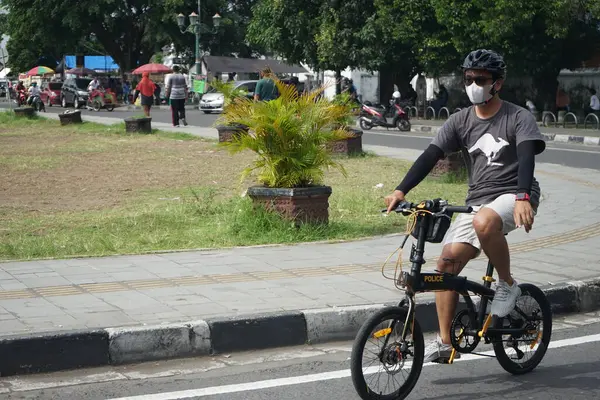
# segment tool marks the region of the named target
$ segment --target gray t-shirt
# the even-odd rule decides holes
[[[176,99],[180,100],[186,98],[186,92],[187,84],[184,75],[176,73],[168,77],[167,82],[167,90],[170,90],[170,98],[175,100]]]
[[[537,148],[537,155],[545,149],[545,142],[533,115],[525,109],[514,104],[504,101],[498,113],[489,119],[481,119],[476,114],[474,105],[450,116],[431,143],[440,148],[446,154],[461,151],[465,160],[469,178],[469,185],[466,204],[471,206],[487,204],[503,194],[516,193],[518,186],[518,170],[517,145],[522,142],[532,140],[539,141]],[[531,189],[531,202],[533,206],[539,204],[540,196],[540,187],[535,177]]]

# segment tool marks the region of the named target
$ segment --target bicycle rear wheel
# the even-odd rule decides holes
[[[360,397],[364,400],[392,400],[403,399],[411,392],[418,380],[422,369],[424,354],[424,338],[418,323],[415,319],[411,332],[410,327],[407,335],[407,339],[404,343],[401,338],[407,315],[407,310],[399,307],[389,307],[381,310],[370,317],[363,325],[356,336],[351,355],[351,373],[354,386]],[[404,367],[410,367],[410,373],[405,371]],[[404,378],[403,382],[398,380]]]
[[[524,333],[520,335],[503,335],[502,339],[498,338],[494,341],[493,348],[499,363],[507,372],[517,375],[528,373],[537,367],[542,360],[547,350],[551,338],[552,326],[552,314],[551,307],[543,291],[534,285],[528,284],[520,284],[522,294],[517,300],[515,309],[506,317],[497,320],[495,328],[511,328],[524,329]]]

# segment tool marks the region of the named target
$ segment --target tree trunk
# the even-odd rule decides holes
[[[391,98],[394,91],[394,84],[397,86],[400,93],[406,93],[410,84],[410,75],[409,71],[390,66],[379,71],[380,81],[379,90],[380,88],[380,103],[384,104]]]
[[[390,99],[393,93],[394,85],[394,81],[393,74],[390,69],[386,68],[379,71],[380,82],[379,87],[379,103],[383,104],[385,99]]]
[[[341,80],[342,76],[341,74],[341,70],[337,69],[336,69],[335,73],[336,87],[336,95],[342,94],[341,93]]]
[[[537,91],[536,106],[543,111],[555,111],[556,107],[556,96],[558,85],[558,76],[561,70],[557,68],[550,68],[545,71],[540,71],[540,73],[533,77],[534,86]]]

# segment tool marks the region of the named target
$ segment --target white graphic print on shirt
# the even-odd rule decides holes
[[[498,138],[499,142],[495,139],[493,135],[489,133],[485,133],[484,135],[480,137],[477,141],[467,152],[472,153],[477,150],[480,150],[484,153],[488,160],[487,165],[490,166],[503,166],[503,163],[493,162],[492,161],[498,154],[503,147],[508,146],[508,142],[501,138]]]

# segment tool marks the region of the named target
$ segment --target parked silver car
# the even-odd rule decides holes
[[[217,91],[213,88],[203,95],[200,101],[199,106],[200,110],[207,114],[214,112],[222,112],[223,110],[224,98],[223,94]],[[247,91],[249,97],[253,97],[256,88],[257,80],[249,80],[247,81],[240,81],[236,82],[234,87],[237,89],[241,89]]]

